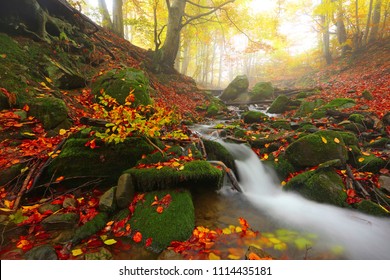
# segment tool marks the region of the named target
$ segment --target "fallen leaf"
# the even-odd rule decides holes
[[[82,254],[83,254],[83,253],[82,249],[75,249],[73,250],[72,251],[72,255],[74,256],[78,256]]]
[[[164,210],[165,209],[161,206],[158,206],[156,210],[157,213],[161,214]]]
[[[108,239],[104,241],[104,244],[108,245],[112,245],[118,242],[114,239]]]
[[[211,252],[209,255],[209,260],[220,260],[221,258],[217,255]]]
[[[340,140],[338,138],[334,138],[334,142],[338,144],[340,143]]]
[[[140,232],[136,232],[133,237],[133,241],[137,243],[141,242],[142,240],[142,234]]]
[[[322,142],[326,144],[327,144],[327,142],[326,138],[325,138],[322,136],[321,135]]]
[[[363,162],[365,159],[362,157],[358,159],[358,162]]]

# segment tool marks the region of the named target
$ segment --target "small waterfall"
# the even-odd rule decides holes
[[[318,234],[322,241],[328,244],[340,245],[344,247],[345,251],[345,256],[350,259],[390,259],[390,220],[385,218],[378,218],[355,211],[310,201],[296,194],[282,191],[280,187],[273,181],[271,176],[265,169],[261,162],[253,151],[248,147],[244,145],[226,143],[222,143],[232,154],[236,159],[237,170],[241,179],[240,183],[243,193],[252,204],[266,215],[276,221],[282,221],[292,227],[309,232]]]

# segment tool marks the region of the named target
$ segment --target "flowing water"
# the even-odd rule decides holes
[[[390,220],[385,218],[379,218],[363,214],[355,211],[310,201],[296,194],[282,191],[269,172],[264,167],[254,152],[248,147],[244,145],[225,143],[221,142],[232,154],[236,159],[236,163],[241,186],[243,193],[239,195],[241,200],[245,198],[262,215],[257,215],[278,223],[282,222],[286,225],[297,230],[302,230],[317,234],[320,239],[316,246],[322,246],[330,248],[334,245],[341,245],[344,249],[344,257],[350,259],[390,259]]]

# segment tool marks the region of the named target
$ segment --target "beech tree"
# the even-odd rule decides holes
[[[154,70],[158,72],[162,71],[166,72],[170,72],[174,70],[174,64],[179,50],[181,34],[183,27],[201,18],[212,14],[219,10],[228,4],[233,2],[236,0],[230,0],[224,1],[217,5],[213,6],[207,6],[187,0],[165,0],[169,15],[168,18],[166,36],[165,40],[161,48],[155,51],[154,62]],[[186,5],[191,5],[199,8],[200,12],[196,14],[190,15],[186,13]]]

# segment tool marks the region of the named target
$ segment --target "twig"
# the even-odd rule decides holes
[[[163,151],[155,144],[148,138],[150,137],[144,137],[146,141],[159,151],[162,155],[162,156],[166,156],[165,155],[164,151]]]
[[[238,192],[242,192],[242,190],[232,170],[226,166],[223,162],[219,161],[208,161],[210,164],[219,166],[223,168],[233,186]]]
[[[369,198],[370,196],[369,194],[360,183],[361,182],[358,182],[355,178],[351,169],[348,164],[346,166],[347,174],[352,180],[356,187],[358,187],[363,194],[364,194],[366,198]]]

